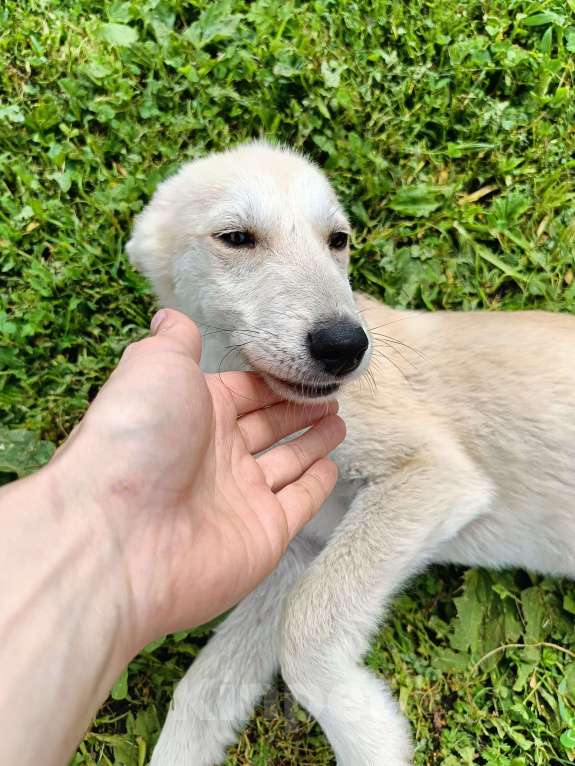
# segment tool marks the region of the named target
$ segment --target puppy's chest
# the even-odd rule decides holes
[[[343,481],[351,482],[355,485],[383,479],[391,474],[413,456],[426,437],[426,425],[405,408],[371,407],[362,407],[362,402],[354,402],[352,407],[345,401],[340,404],[340,413],[346,422],[347,430],[346,440],[333,453]]]

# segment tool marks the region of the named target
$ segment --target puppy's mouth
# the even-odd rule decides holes
[[[272,389],[285,396],[289,392],[289,398],[296,399],[324,399],[333,395],[339,390],[340,384],[335,382],[325,384],[317,383],[293,382],[275,376],[267,372],[262,374]]]

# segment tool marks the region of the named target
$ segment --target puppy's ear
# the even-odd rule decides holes
[[[172,267],[171,262],[176,250],[173,233],[173,209],[160,186],[150,202],[136,218],[131,237],[126,245],[126,250],[130,263],[149,280],[161,305],[166,306],[174,306],[176,301],[173,290]]]
[[[158,233],[156,217],[153,210],[153,201],[144,208],[144,210],[136,217],[131,236],[126,245],[126,252],[132,266],[143,274],[148,276],[150,269],[154,269],[154,253],[158,253],[157,231]]]

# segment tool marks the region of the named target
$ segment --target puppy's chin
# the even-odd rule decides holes
[[[302,403],[308,403],[312,402],[316,403],[327,402],[336,398],[340,388],[340,383],[322,384],[316,384],[299,382],[295,383],[281,379],[266,372],[260,371],[260,373],[270,389],[287,400]]]

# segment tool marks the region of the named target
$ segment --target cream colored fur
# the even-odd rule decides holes
[[[414,574],[433,561],[493,567],[519,566],[551,575],[575,577],[575,317],[546,313],[427,313],[396,311],[364,295],[355,295],[356,309],[346,277],[347,253],[331,253],[325,242],[330,230],[348,228],[345,216],[322,173],[299,155],[262,144],[253,144],[193,163],[162,185],[136,224],[128,249],[132,261],[149,277],[162,304],[180,308],[205,326],[205,367],[214,370],[248,365],[263,372],[277,390],[290,394],[276,378],[326,381],[310,367],[303,340],[310,325],[330,315],[347,316],[371,328],[371,346],[354,379],[370,364],[370,377],[345,385],[338,394],[349,437],[337,453],[342,478],[331,500],[290,548],[275,572],[228,617],[181,681],[152,761],[153,766],[212,766],[218,763],[278,670],[301,703],[318,719],[334,749],[339,766],[406,766],[412,761],[409,730],[384,682],[362,666],[362,656],[392,596]],[[237,255],[212,236],[227,227],[256,231],[257,247]]]

